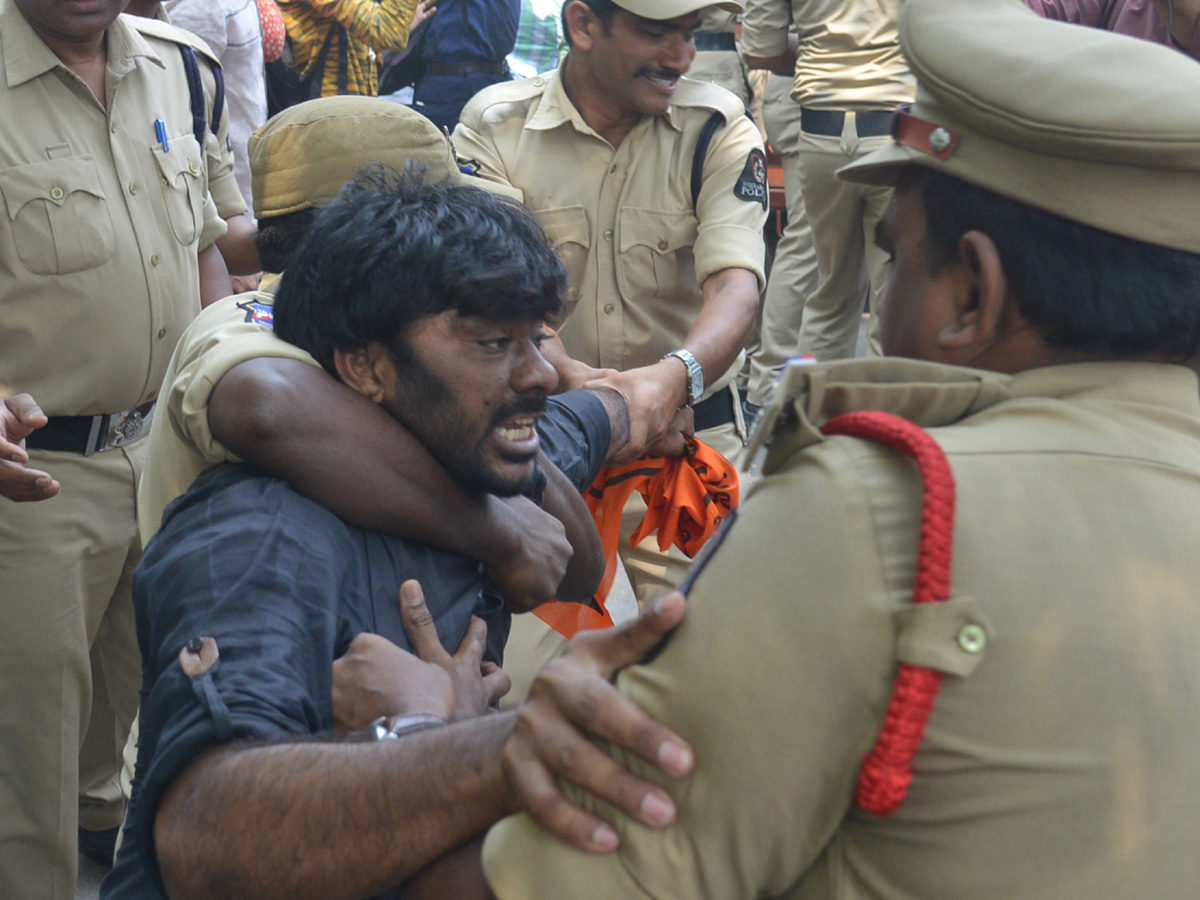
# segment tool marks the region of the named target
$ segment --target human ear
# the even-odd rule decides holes
[[[590,26],[598,21],[591,9],[585,2],[572,2],[567,5],[562,15],[564,28],[569,32],[571,39],[571,45],[585,51],[590,50],[595,42],[590,31]]]
[[[376,344],[352,350],[344,350],[338,349],[334,351],[334,366],[340,380],[359,393],[376,403],[382,403],[385,397],[389,371],[395,371],[389,353],[381,346]]]
[[[1009,299],[1007,281],[996,245],[989,236],[979,231],[969,231],[960,238],[957,259],[950,265],[955,269],[954,286],[954,313],[951,321],[940,330],[937,336],[938,345],[943,349],[957,351],[986,347],[994,341],[1002,328]]]

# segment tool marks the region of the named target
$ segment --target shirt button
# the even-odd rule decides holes
[[[62,199],[64,195],[64,192],[61,187],[56,186],[52,188],[50,193],[52,198],[57,201]]]
[[[613,237],[613,230],[606,230],[603,236],[605,241],[611,241]]]
[[[665,240],[660,240],[657,246],[660,251],[666,251],[669,246],[668,242]]]
[[[160,262],[160,258],[156,253],[150,257],[150,263],[152,267],[157,267]]]
[[[982,652],[985,648],[987,643],[987,634],[981,626],[974,624],[968,624],[961,629],[957,638],[957,642],[962,650],[968,653],[975,654]]]
[[[614,311],[614,304],[607,304],[603,307],[605,315],[611,315]]]
[[[166,335],[166,328],[160,328],[157,335],[159,340],[162,340]]]
[[[138,191],[138,187],[136,183],[131,183],[128,188],[130,195],[136,195]]]
[[[189,163],[189,172],[194,175],[198,174],[198,168],[195,163]]]
[[[114,134],[117,132],[117,127],[114,123],[110,125],[110,132]]]
[[[535,87],[540,87],[544,86],[545,82],[543,78],[538,77],[534,79],[533,83]]]

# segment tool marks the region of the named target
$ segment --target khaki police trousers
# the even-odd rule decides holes
[[[798,352],[813,355],[820,361],[854,357],[862,315],[869,299],[872,316],[868,353],[877,355],[881,352],[874,334],[874,301],[887,275],[887,255],[874,244],[874,232],[890,199],[892,189],[847,183],[836,178],[836,171],[856,159],[891,142],[890,136],[858,138],[855,113],[847,113],[841,137],[814,135],[801,131],[798,148],[803,197],[811,226],[821,284],[804,306]]]
[[[802,190],[799,152],[800,130],[800,107],[791,96],[793,77],[772,74],[768,80],[764,97],[763,117],[769,142],[781,158],[784,171],[787,224],[777,245],[764,296],[759,345],[749,362],[748,401],[758,407],[765,404],[784,364],[797,353],[803,311],[808,298],[816,292],[819,282],[816,254]]]
[[[19,504],[0,498],[0,897],[27,900],[72,900],[76,889],[80,770],[80,753],[91,712],[94,667],[103,677],[114,714],[109,736],[94,769],[116,773],[117,751],[137,709],[140,674],[132,601],[132,574],[141,553],[136,524],[135,487],[142,468],[142,441],[86,458],[77,454],[31,451],[32,465],[51,473],[62,485],[61,495],[48,501]],[[110,827],[120,822],[119,804],[91,827]]]

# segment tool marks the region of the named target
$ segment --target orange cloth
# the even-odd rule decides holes
[[[604,604],[620,564],[617,555],[622,514],[627,501],[635,490],[640,492],[649,510],[630,540],[632,546],[656,531],[659,550],[675,545],[691,559],[739,502],[739,481],[736,468],[720,453],[692,436],[685,436],[686,450],[682,457],[644,457],[627,464],[603,468],[584,496],[599,531],[606,558],[606,572],[591,603],[548,602],[535,610],[536,615],[567,638],[581,631],[610,627],[614,624]]]

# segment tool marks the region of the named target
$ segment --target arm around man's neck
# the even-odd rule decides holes
[[[214,436],[230,450],[356,526],[434,545],[481,560],[506,596],[534,605],[555,596],[573,553],[559,521],[523,499],[507,500],[466,491],[454,481],[417,440],[383,409],[311,364],[280,358],[258,358],[237,365],[220,380],[210,396],[208,418]]]

